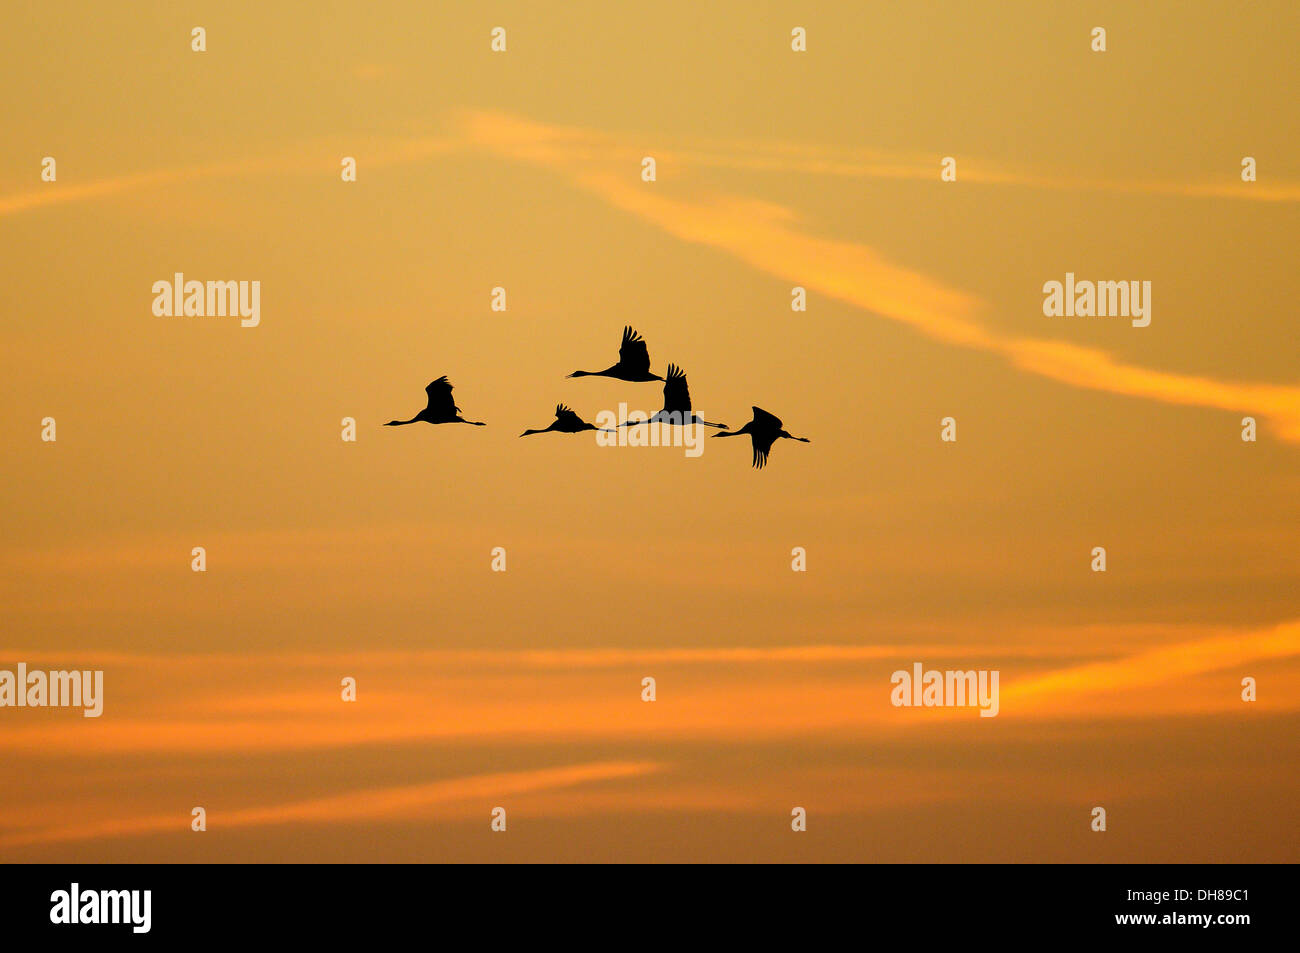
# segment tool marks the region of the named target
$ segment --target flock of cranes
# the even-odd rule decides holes
[[[651,373],[647,344],[641,336],[629,326],[624,329],[617,363],[601,371],[575,371],[567,377],[602,376],[630,382],[663,381],[663,408],[646,420],[622,422],[620,428],[652,423],[671,425],[700,425],[721,430],[714,437],[750,435],[753,452],[753,467],[762,469],[773,445],[778,439],[790,439],[807,443],[807,438],[794,436],[784,430],[782,420],[754,405],[752,420],[734,432],[724,424],[706,421],[693,411],[685,372],[675,365],[669,364],[666,378]],[[453,386],[445,375],[426,386],[427,406],[410,420],[391,420],[384,426],[398,426],[420,422],[431,424],[457,423],[484,426],[482,422],[466,420],[452,398]],[[606,428],[599,428],[583,420],[565,404],[557,404],[554,421],[545,429],[526,429],[520,436],[551,432],[576,433],[591,431],[614,433],[619,431]]]

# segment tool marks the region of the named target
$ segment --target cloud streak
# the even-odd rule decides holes
[[[1196,406],[1266,417],[1282,440],[1300,443],[1300,387],[1223,380],[1151,369],[1118,361],[1102,350],[1054,340],[1007,336],[995,332],[979,319],[987,307],[980,299],[919,272],[896,265],[865,244],[813,236],[799,227],[791,210],[768,203],[716,194],[691,199],[670,197],[661,189],[644,188],[626,169],[627,149],[605,137],[495,113],[475,112],[461,116],[466,137],[494,154],[548,167],[617,208],[653,224],[680,240],[726,251],[756,270],[815,289],[823,294],[906,325],[939,342],[1001,355],[1017,368],[1073,387],[1185,406]]]
[[[437,806],[440,820],[447,818],[446,806],[465,805],[486,813],[487,805],[508,797],[640,777],[660,771],[664,767],[657,762],[595,762],[528,771],[475,775],[419,784],[356,791],[277,804],[211,811],[208,818],[212,829],[220,830],[292,823],[323,824],[419,817],[421,812]],[[17,847],[35,844],[188,831],[188,814],[173,813],[106,818],[84,823],[44,827],[0,835],[0,847]]]
[[[919,661],[932,668],[1001,668],[1002,716],[1012,718],[1166,716],[1170,714],[1226,709],[1237,702],[1234,693],[1162,692],[1161,686],[1188,687],[1197,676],[1234,666],[1300,656],[1300,619],[1263,629],[1200,634],[1102,659],[1044,665],[1042,651],[983,645],[787,646],[764,648],[303,654],[283,653],[246,657],[203,655],[187,658],[113,655],[79,658],[77,666],[104,665],[108,697],[104,716],[88,725],[81,717],[27,717],[10,710],[0,750],[38,756],[161,754],[192,756],[337,749],[399,743],[609,741],[763,741],[837,736],[868,737],[919,724],[912,713],[889,705],[890,673]],[[672,686],[670,701],[648,706],[639,700],[640,678],[649,671]],[[358,676],[358,701],[344,704],[337,690],[341,671]],[[927,710],[925,719],[970,718],[970,709]],[[18,654],[4,656],[52,664],[70,653]],[[1294,708],[1298,702],[1275,690],[1267,708]],[[1098,700],[1117,691],[1133,694],[1122,707]]]
[[[615,207],[648,221],[679,239],[728,252],[759,271],[816,289],[821,293],[904,324],[939,342],[1000,355],[1016,368],[1073,387],[1183,406],[1195,406],[1265,417],[1282,440],[1300,444],[1300,387],[1226,380],[1143,367],[1119,361],[1103,350],[1062,341],[999,335],[979,319],[987,306],[976,296],[894,263],[864,244],[818,237],[800,228],[792,211],[770,203],[714,193],[691,199],[674,198],[629,182],[626,167],[639,151],[609,136],[488,111],[458,112],[453,136],[425,136],[378,140],[369,144],[367,161],[379,166],[423,161],[471,147],[553,169]],[[304,157],[302,149],[278,157],[160,170],[81,184],[53,183],[37,189],[0,195],[0,216],[54,204],[109,197],[135,190],[207,178],[276,171],[325,172],[329,151],[318,144],[319,160]],[[688,166],[731,165],[820,174],[874,175],[898,178],[921,178],[920,158],[899,160],[870,153],[849,153],[749,143],[744,151],[670,150],[663,158]],[[1300,200],[1300,186],[1242,187],[1201,183],[1075,181],[984,169],[963,179],[991,184],[1284,201]]]
[[[1251,633],[1217,636],[1153,648],[1110,661],[1074,666],[1049,672],[1008,685],[1002,692],[1004,704],[1014,710],[1018,704],[1041,710],[1100,693],[1143,689],[1187,679],[1192,676],[1266,660],[1300,656],[1300,619]]]
[[[440,137],[418,136],[355,142],[348,148],[321,142],[305,143],[277,155],[159,169],[83,182],[60,180],[31,189],[0,193],[0,217],[46,207],[111,198],[122,195],[182,183],[224,178],[281,173],[309,175],[339,175],[339,156],[346,154],[366,156],[367,164],[377,167],[424,161],[446,154],[460,147],[458,143]]]
[[[847,149],[821,145],[799,145],[749,140],[723,140],[716,143],[655,150],[684,166],[864,179],[900,180],[939,183],[937,154],[894,154],[868,149]],[[998,186],[1069,192],[1087,191],[1128,195],[1156,195],[1189,198],[1229,199],[1250,202],[1287,203],[1300,201],[1300,184],[1286,181],[1244,183],[1231,174],[1225,181],[1136,179],[1128,180],[1062,175],[1048,176],[1026,169],[1013,169],[985,159],[962,157],[959,178],[963,185]]]

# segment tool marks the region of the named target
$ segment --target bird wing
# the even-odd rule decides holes
[[[761,470],[765,465],[771,448],[775,440],[775,434],[765,434],[751,433],[751,439],[753,450],[753,466]]]
[[[675,365],[669,364],[663,391],[665,411],[688,413],[691,409],[691,402],[685,372]]]
[[[559,404],[556,408],[555,414],[557,421],[570,420],[580,423],[582,422],[578,415],[565,405]]]
[[[426,392],[428,399],[427,409],[440,417],[451,417],[459,412],[459,408],[455,406],[452,394],[453,386],[445,375],[430,383],[426,388]]]
[[[649,373],[650,361],[647,345],[643,338],[629,326],[625,326],[619,352],[619,365],[628,370]]]
[[[756,406],[752,407],[755,425],[764,429],[770,429],[777,432],[783,428],[783,424],[781,420],[774,415]]]

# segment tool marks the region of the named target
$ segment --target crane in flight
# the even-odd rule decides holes
[[[796,440],[802,442],[811,442],[806,438],[793,436],[784,430],[782,421],[774,415],[753,405],[753,419],[737,431],[718,433],[713,437],[727,437],[745,434],[750,434],[753,452],[753,467],[760,469],[765,466],[771,448],[777,439],[783,438]]]
[[[705,421],[693,412],[685,372],[675,365],[669,364],[663,391],[664,407],[645,421],[627,421],[618,426],[625,427],[645,423],[657,423],[675,425],[685,425],[698,424],[709,427],[727,430],[727,425]]]
[[[555,420],[547,427],[543,429],[527,429],[520,436],[524,436],[549,432],[574,433],[584,432],[589,430],[610,433],[617,433],[616,430],[595,427],[593,424],[583,421],[577,414],[564,404],[557,404],[555,412]]]
[[[619,352],[619,361],[605,370],[593,372],[585,371],[575,371],[567,377],[603,376],[630,382],[663,381],[662,377],[650,373],[650,362],[647,345],[643,338],[629,326],[625,326]]]
[[[427,406],[411,419],[402,421],[394,420],[387,422],[384,426],[396,426],[422,422],[433,424],[440,424],[457,422],[480,426],[485,426],[483,422],[468,421],[463,418],[459,407],[455,405],[452,395],[453,386],[445,375],[430,383],[425,389],[427,396]]]

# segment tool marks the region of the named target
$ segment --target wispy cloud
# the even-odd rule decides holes
[[[1047,672],[1009,684],[1001,691],[1005,710],[1030,709],[1042,711],[1077,703],[1081,697],[1113,692],[1148,688],[1186,680],[1195,675],[1276,659],[1300,656],[1300,621],[1289,622],[1254,632],[1215,636],[1156,647],[1113,660],[1069,667]]]
[[[893,153],[861,148],[844,148],[821,144],[790,144],[759,140],[727,140],[688,143],[678,147],[669,138],[665,150],[656,146],[655,151],[684,166],[865,179],[904,180],[939,183],[939,154]],[[983,157],[961,156],[958,176],[962,185],[995,186],[1069,192],[1085,192],[1242,200],[1248,202],[1287,203],[1300,201],[1300,183],[1285,181],[1241,182],[1236,166],[1228,166],[1222,179],[1109,179],[1060,173],[1048,175],[1025,168],[1016,168]]]
[[[1231,691],[1211,696],[1183,690],[1204,673],[1300,656],[1300,620],[1262,629],[1231,632],[1184,629],[1176,640],[1070,664],[1045,664],[1042,649],[986,645],[830,645],[697,649],[288,653],[178,657],[115,654],[78,656],[78,666],[102,665],[106,672],[106,714],[90,723],[78,716],[25,718],[10,710],[0,750],[35,755],[168,753],[180,756],[336,749],[373,745],[493,740],[527,744],[585,741],[760,740],[838,736],[872,737],[918,721],[889,703],[890,673],[919,661],[933,668],[1001,668],[1001,717],[1014,719],[1152,717],[1227,709],[1238,702]],[[649,673],[659,678],[664,699],[651,706],[640,701],[640,679]],[[344,703],[338,694],[341,674],[358,676],[358,701]],[[2,658],[55,665],[52,653],[4,652]],[[1300,705],[1275,688],[1266,707],[1274,711]],[[1122,707],[1098,700],[1104,695],[1141,688]],[[927,712],[927,718],[969,718],[967,708]],[[1144,690],[1182,685],[1171,694]],[[1040,643],[1061,637],[1044,632]]]
[[[625,142],[576,128],[539,123],[507,114],[465,110],[456,113],[462,129],[454,135],[396,136],[341,142],[303,142],[276,156],[166,168],[81,182],[68,179],[0,194],[0,216],[41,207],[97,199],[185,181],[280,172],[337,174],[337,158],[344,153],[359,156],[370,167],[417,162],[485,144],[508,149],[517,157],[531,161],[639,159],[645,151]],[[852,178],[938,182],[938,155],[749,139],[678,139],[655,136],[657,157],[683,168],[718,168]],[[1177,179],[1105,179],[1064,174],[1049,175],[983,158],[962,156],[959,180],[965,185],[1014,187],[1071,192],[1086,191],[1286,203],[1300,201],[1300,183],[1281,181],[1243,183],[1228,175],[1224,181]],[[367,62],[353,67],[353,75],[366,81],[390,76],[392,67]]]
[[[1300,443],[1300,387],[1227,380],[1144,367],[1120,361],[1102,350],[1065,341],[1004,335],[982,320],[989,307],[975,294],[946,285],[937,278],[900,266],[866,244],[816,236],[801,226],[793,210],[759,200],[709,192],[673,198],[663,188],[647,189],[630,180],[628,163],[644,151],[614,136],[492,112],[460,111],[452,134],[380,138],[350,149],[375,166],[416,162],[470,148],[549,168],[620,209],[653,224],[681,240],[727,251],[752,267],[909,326],[936,341],[1000,355],[1016,368],[1074,387],[1183,406],[1195,406],[1264,417],[1284,441]],[[86,183],[62,182],[0,196],[0,215],[202,178],[281,171],[324,174],[339,151],[317,142],[274,157],[147,172]],[[669,150],[662,158],[689,166],[731,163],[821,173],[919,177],[920,157],[894,158],[862,151],[845,153],[806,147],[731,143],[704,149]],[[1300,200],[1300,187],[1289,183],[1264,187],[1183,182],[1074,180],[978,168],[962,179],[990,184],[1285,201]]]
[[[664,188],[644,188],[618,161],[628,148],[604,135],[555,127],[497,113],[474,112],[463,115],[464,135],[492,153],[549,167],[618,208],[651,223],[681,240],[724,250],[754,268],[907,325],[939,342],[999,354],[1018,368],[1075,387],[1181,405],[1205,407],[1267,417],[1283,440],[1300,443],[1300,387],[1223,380],[1152,369],[1118,361],[1102,350],[1056,340],[1009,336],[996,332],[979,318],[988,308],[976,295],[947,286],[938,279],[893,263],[868,245],[813,235],[799,225],[795,213],[778,205],[713,193],[687,198],[670,196]]]
[[[449,816],[448,807],[462,806],[486,814],[487,808],[508,797],[644,776],[662,770],[663,764],[645,761],[587,763],[528,771],[475,775],[420,784],[358,790],[322,797],[228,810],[212,809],[208,823],[213,830],[294,823],[320,824],[417,817],[429,808],[437,807],[440,820]],[[186,812],[102,818],[92,821],[0,833],[0,848],[78,840],[188,831],[190,818]]]
[[[1177,639],[1096,661],[1044,665],[1042,649],[964,645],[836,645],[684,649],[569,649],[502,651],[400,651],[171,655],[151,653],[74,653],[83,665],[105,665],[118,692],[102,718],[89,722],[68,711],[32,719],[10,710],[0,752],[85,767],[87,756],[110,760],[142,754],[199,769],[214,754],[236,759],[295,752],[301,757],[367,745],[377,753],[396,743],[455,743],[456,750],[482,750],[484,745],[609,744],[621,751],[648,744],[660,753],[655,758],[597,760],[536,770],[479,774],[235,807],[207,804],[212,830],[291,824],[327,824],[416,817],[435,808],[439,819],[484,815],[486,807],[524,794],[531,809],[550,815],[609,811],[768,810],[788,791],[789,777],[765,790],[728,783],[697,764],[691,776],[650,787],[606,785],[661,774],[698,744],[884,744],[925,731],[951,744],[953,729],[991,731],[970,709],[898,709],[889,705],[889,672],[920,660],[930,668],[1004,666],[998,732],[1041,741],[1044,724],[1093,726],[1099,719],[1160,718],[1245,710],[1234,689],[1241,672],[1260,676],[1268,694],[1260,710],[1290,712],[1300,706],[1295,670],[1266,663],[1300,657],[1300,619],[1267,628],[1234,632],[1180,629],[1152,634]],[[187,831],[188,815],[170,810],[126,811],[107,800],[69,819],[60,804],[7,812],[0,835],[3,848]],[[805,790],[818,789],[822,811],[963,798],[974,781],[967,767],[955,765],[930,772],[877,766],[846,789],[843,772],[821,782],[805,777]],[[358,701],[344,704],[338,696],[338,672],[363,672]],[[639,700],[639,679],[649,671],[659,676],[662,698],[651,706]],[[4,651],[0,657],[54,665],[69,653]],[[1034,783],[1065,798],[1069,791],[1065,780],[1040,771]],[[560,794],[581,786],[581,798]]]
[[[376,167],[423,161],[446,154],[461,147],[460,143],[436,136],[407,136],[355,141],[346,147],[325,141],[303,142],[277,154],[223,162],[171,167],[86,181],[76,181],[66,175],[55,182],[42,184],[36,187],[0,193],[0,216],[12,215],[38,208],[102,199],[187,182],[280,173],[338,176],[341,155],[363,156],[366,164]]]

